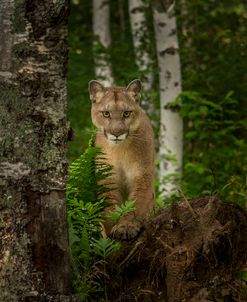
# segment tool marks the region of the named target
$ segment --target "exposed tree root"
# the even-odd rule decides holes
[[[129,242],[123,242],[121,251],[110,260],[106,269],[110,278],[106,286],[109,301],[139,301],[190,302],[223,301],[228,302],[247,301],[247,295],[238,276],[238,272],[247,259],[247,214],[240,207],[224,203],[216,198],[204,198],[193,200],[188,204],[184,199],[180,202],[176,203],[169,208],[164,210],[146,224],[145,228],[138,238]]]

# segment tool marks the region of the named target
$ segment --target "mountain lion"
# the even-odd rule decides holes
[[[104,184],[110,188],[110,184],[115,184],[115,188],[106,194],[107,199],[110,203],[105,212],[106,222],[105,226],[107,234],[110,234],[117,238],[128,239],[135,237],[141,229],[143,220],[150,210],[154,205],[154,191],[153,187],[154,169],[154,152],[153,131],[150,121],[139,105],[141,86],[140,80],[134,80],[126,88],[122,87],[105,87],[97,81],[93,80],[89,84],[90,99],[92,100],[92,105],[91,114],[93,123],[97,128],[96,140],[95,145],[101,147],[107,162],[114,167],[111,175]],[[120,218],[119,222],[115,225],[107,215],[108,211],[114,211],[115,205],[119,205],[127,200],[135,201],[135,207],[134,211]]]

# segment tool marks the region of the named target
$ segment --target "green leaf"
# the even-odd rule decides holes
[[[76,242],[80,241],[80,239],[77,235],[75,230],[71,222],[69,224],[69,238],[70,246],[71,246]]]
[[[240,271],[239,274],[241,279],[247,282],[247,269],[244,269]]]
[[[113,211],[109,211],[108,213],[108,217],[109,217],[115,222],[117,222],[121,217],[125,216],[131,212],[133,212],[135,209],[135,201],[125,201],[124,203],[119,206],[117,205],[115,206],[115,210]]]
[[[95,254],[104,258],[108,257],[108,256],[114,252],[118,251],[120,248],[120,243],[116,242],[115,242],[109,238],[105,237],[104,237],[97,240],[95,239],[93,239],[93,250]]]

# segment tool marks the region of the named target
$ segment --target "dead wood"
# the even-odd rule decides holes
[[[188,202],[182,201],[174,204],[170,207],[161,211],[153,218],[146,223],[144,229],[137,239],[127,242],[122,242],[122,250],[109,261],[106,269],[109,279],[106,285],[107,296],[110,301],[140,301],[189,302],[223,301],[228,302],[247,301],[247,294],[242,285],[238,272],[247,259],[247,213],[238,206],[224,203],[217,198],[199,198],[191,201],[188,208]]]

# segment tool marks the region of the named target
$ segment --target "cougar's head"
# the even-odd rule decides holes
[[[141,84],[140,80],[134,80],[126,87],[105,87],[97,81],[94,80],[89,82],[89,91],[92,104],[91,114],[93,123],[105,136],[110,143],[114,144],[118,144],[124,141],[132,133],[138,129],[139,125],[139,117],[141,110],[138,103],[140,98]]]

